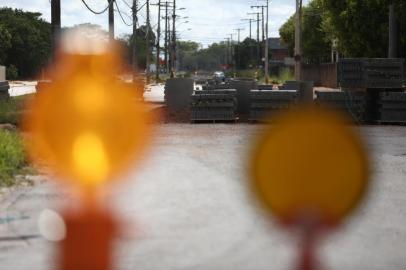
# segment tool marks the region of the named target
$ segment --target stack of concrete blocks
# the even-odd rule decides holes
[[[406,92],[381,92],[380,95],[380,122],[385,123],[402,123],[402,124],[406,123]]]
[[[356,88],[373,89],[399,89],[403,87],[405,81],[404,76],[404,59],[369,58],[356,58],[352,59],[341,59],[338,64],[338,80],[341,88],[352,89]]]
[[[188,108],[190,104],[190,98],[193,93],[194,89],[194,81],[191,79],[177,78],[172,79],[167,79],[165,86],[165,101],[168,108],[176,110],[183,110]]]
[[[237,79],[239,80],[234,80],[230,82],[231,86],[231,88],[236,90],[237,104],[237,113],[242,116],[247,115],[245,116],[249,116],[251,108],[251,100],[250,91],[253,89],[258,89],[258,86],[255,80],[247,80]]]
[[[360,91],[316,91],[316,104],[322,106],[326,106],[332,109],[337,110],[345,114],[356,122],[363,123],[367,121],[368,117],[367,112],[367,108],[368,104],[366,92]]]
[[[273,85],[258,85],[258,90],[273,90]]]
[[[301,86],[301,82],[299,81],[286,81],[283,85],[278,87],[280,91],[281,90],[295,90],[299,91]]]
[[[211,90],[195,91],[191,98],[191,107],[192,113],[191,120],[192,122],[207,121],[236,121],[236,109],[237,107],[236,90],[232,89],[219,89],[217,90]]]
[[[250,115],[249,119],[252,121],[265,121],[272,120],[274,116],[283,111],[290,109],[297,102],[298,96],[298,91],[294,90],[250,90],[250,99],[251,103],[250,110]]]
[[[0,66],[0,100],[5,100],[9,98],[9,91],[10,87],[8,81],[6,81],[6,70],[4,66]]]

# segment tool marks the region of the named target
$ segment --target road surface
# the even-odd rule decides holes
[[[263,269],[292,269],[297,244],[291,233],[281,231],[272,219],[265,216],[258,210],[247,189],[245,171],[248,163],[247,158],[252,140],[259,126],[253,125],[189,125],[171,124],[157,127],[156,145],[140,171],[131,173],[126,182],[114,188],[109,200],[114,207],[129,224],[127,237],[120,238],[117,242],[115,254],[117,269],[163,270],[172,269],[228,269],[232,270]],[[349,270],[372,269],[406,269],[406,127],[362,127],[361,131],[368,142],[374,166],[374,184],[369,193],[368,200],[340,231],[324,240],[320,253],[326,269],[344,269]],[[47,208],[58,209],[57,205],[70,204],[71,197],[57,186],[46,180],[38,180],[34,187],[19,188],[3,196],[0,205],[0,268],[9,270],[26,269],[55,269],[55,253],[52,244],[39,235],[37,223],[40,213]]]

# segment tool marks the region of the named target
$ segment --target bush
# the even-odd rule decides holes
[[[14,175],[18,173],[26,164],[26,157],[22,141],[20,137],[17,133],[8,131],[0,130],[0,186],[9,186],[14,184]]]
[[[10,65],[10,66],[6,68],[6,79],[9,80],[16,80],[18,77],[18,70],[15,65]]]

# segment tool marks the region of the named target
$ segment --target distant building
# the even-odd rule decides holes
[[[279,37],[273,37],[268,39],[269,48],[271,52],[271,61],[284,61],[286,57],[287,58],[289,57],[289,53],[288,46],[282,42],[281,38]]]

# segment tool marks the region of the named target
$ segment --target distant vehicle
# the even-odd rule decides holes
[[[224,72],[220,71],[216,71],[215,73],[214,71],[213,78],[216,82],[225,82],[225,76]]]

